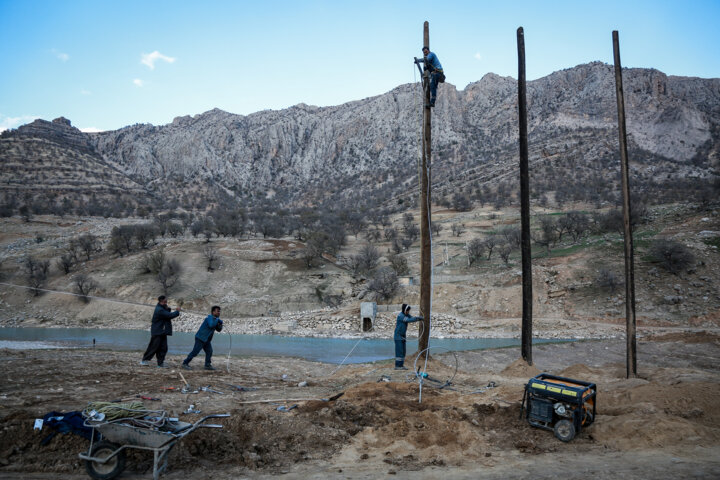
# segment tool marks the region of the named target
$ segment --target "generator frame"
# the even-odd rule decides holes
[[[524,415],[529,424],[536,427],[554,431],[556,437],[561,440],[567,442],[571,440],[586,427],[592,424],[596,417],[596,401],[597,389],[595,383],[588,382],[542,373],[529,380],[525,387],[521,408],[520,418]]]

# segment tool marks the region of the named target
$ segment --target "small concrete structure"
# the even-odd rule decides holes
[[[369,332],[373,330],[374,324],[376,318],[377,312],[377,304],[374,302],[362,302],[360,310],[361,310],[360,315],[361,321],[360,323],[362,332]]]

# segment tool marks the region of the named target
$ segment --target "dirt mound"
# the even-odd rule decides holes
[[[534,366],[528,365],[526,361],[521,358],[515,361],[502,370],[502,374],[509,377],[517,377],[530,378],[542,373],[541,371]]]
[[[561,376],[590,382],[594,382],[593,378],[603,375],[603,371],[598,369],[594,369],[587,366],[583,364],[575,364],[563,370],[558,374]]]
[[[622,449],[640,449],[666,447],[679,444],[692,445],[705,444],[709,441],[717,442],[720,438],[720,412],[717,408],[717,399],[720,394],[720,386],[716,383],[692,382],[683,382],[672,385],[666,385],[650,382],[627,389],[604,392],[599,398],[598,411],[599,415],[592,434],[595,439],[610,447]]]

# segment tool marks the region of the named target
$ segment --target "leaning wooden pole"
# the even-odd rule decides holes
[[[529,365],[533,365],[532,354],[532,267],[530,233],[529,175],[528,158],[527,115],[526,88],[524,29],[520,26],[517,31],[518,63],[518,106],[519,128],[520,184],[521,214],[521,246],[522,268],[522,314],[521,353],[522,357]]]
[[[420,186],[420,218],[421,254],[420,315],[424,317],[423,326],[418,346],[419,352],[428,348],[431,322],[431,267],[431,242],[430,233],[431,211],[430,207],[431,197],[431,120],[429,70],[426,69],[423,75],[424,98],[423,119],[423,141]],[[429,23],[425,21],[423,31],[423,45],[429,47]]]
[[[622,71],[620,56],[618,31],[612,31],[614,58],[614,63],[618,119],[618,127],[621,163],[621,171],[623,202],[624,243],[625,263],[626,309],[626,372],[627,378],[637,377],[636,325],[635,308],[633,241],[631,223],[631,208],[629,184],[629,174],[624,99],[622,80]]]

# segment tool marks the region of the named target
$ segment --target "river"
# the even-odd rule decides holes
[[[391,339],[326,338],[270,335],[249,335],[216,333],[212,342],[215,355],[227,355],[229,349],[232,356],[272,356],[295,357],[327,363],[362,363],[394,358],[394,345]],[[90,329],[76,328],[0,328],[0,348],[21,349],[44,348],[93,348],[132,351],[144,352],[150,337],[149,332],[138,330]],[[447,338],[430,338],[430,346],[438,349],[438,353],[447,350],[452,351],[475,350],[519,346],[521,340],[510,338],[475,338],[469,339]],[[194,342],[194,333],[178,332],[168,338],[169,354],[186,354],[192,349]],[[535,344],[568,341],[560,339],[532,339]],[[407,352],[417,351],[417,340],[407,340]]]

